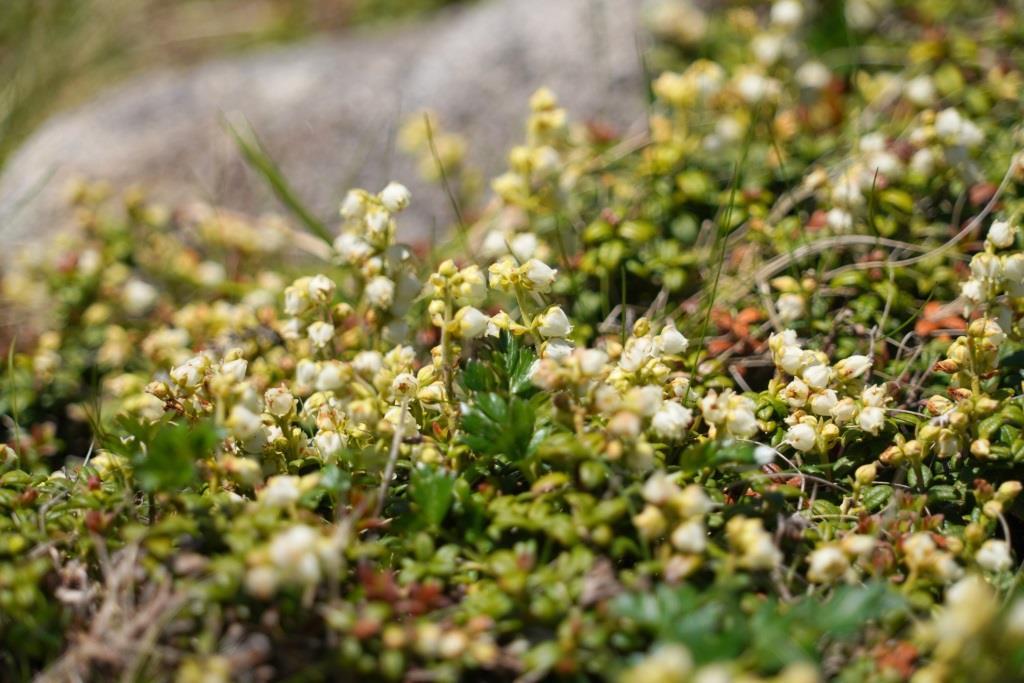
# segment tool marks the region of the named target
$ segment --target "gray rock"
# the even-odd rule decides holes
[[[503,168],[505,150],[521,138],[530,94],[543,84],[553,89],[574,118],[596,118],[625,127],[643,117],[643,78],[637,51],[640,0],[490,0],[419,24],[381,32],[355,34],[241,57],[216,60],[190,69],[149,73],[111,90],[93,102],[49,120],[12,158],[0,179],[0,240],[7,247],[46,237],[68,220],[62,190],[75,177],[109,180],[116,187],[140,182],[154,198],[172,204],[195,198],[254,213],[277,208],[263,182],[247,169],[223,124],[223,116],[245,116],[301,196],[316,214],[332,221],[344,190],[354,185],[376,190],[393,177],[409,185],[414,195],[413,209],[401,220],[406,239],[422,239],[434,225],[447,226],[453,217],[441,189],[420,181],[413,161],[394,149],[395,129],[404,117],[426,107],[437,112],[444,127],[468,137],[472,162],[490,174]]]

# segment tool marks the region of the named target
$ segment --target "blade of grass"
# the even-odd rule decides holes
[[[625,265],[620,265],[620,286],[621,308],[620,316],[621,324],[621,343],[624,348],[630,332],[627,328],[628,324],[628,316],[627,279]]]
[[[712,312],[717,296],[718,289],[725,259],[726,248],[719,246],[719,242],[725,243],[721,237],[721,224],[716,232],[715,242],[713,246],[713,252],[718,251],[715,268],[715,273],[712,283],[712,288],[706,304],[706,309],[701,326],[698,341],[696,346],[697,352],[694,358],[690,374],[690,381],[687,386],[686,396],[684,400],[688,398],[696,375],[700,360],[700,354],[706,339]],[[725,214],[724,226],[731,220],[731,211],[735,198],[735,182],[738,175],[739,163],[734,172],[734,185],[730,192],[729,201]]]
[[[634,47],[637,54],[638,66],[642,74],[642,81],[644,85],[645,104],[648,114],[647,121],[653,112],[657,99],[653,88],[654,76],[648,60],[648,56],[643,45],[643,40],[639,32],[634,35]]]
[[[916,323],[922,314],[924,309],[933,299],[935,293],[934,290],[930,292],[922,305],[916,309],[912,315],[908,317],[906,321],[902,323],[892,331],[886,334],[883,329],[882,331],[885,336],[891,338],[911,325]]]
[[[470,257],[473,262],[477,261],[470,247],[468,236],[468,228],[458,200],[451,186],[446,169],[436,147],[432,125],[429,114],[425,112],[423,115],[429,149],[431,154],[438,169],[442,185],[451,206],[456,219],[460,240],[465,251]]]
[[[10,399],[12,426],[14,441],[15,454],[21,459],[21,444],[19,415],[19,411],[17,403],[17,387],[15,386],[14,365],[14,357],[16,345],[16,337],[13,337],[8,352],[7,366],[8,376],[8,385],[10,393]]]
[[[731,225],[731,217],[735,202],[741,174],[741,169],[747,157],[752,142],[754,125],[756,121],[756,115],[748,130],[741,153],[740,158],[735,165],[732,177],[728,203],[725,209],[723,219],[719,224],[715,234],[715,240],[712,246],[712,254],[717,250],[718,254],[712,288],[708,299],[694,358],[684,401],[688,399],[696,376],[705,342],[712,312],[717,295],[726,254],[728,242],[726,233]]]
[[[276,196],[298,219],[310,232],[330,245],[334,242],[327,227],[313,215],[298,198],[277,165],[262,145],[253,130],[246,124],[247,131],[243,131],[224,118],[224,125],[235,141],[246,160],[254,170],[260,174],[270,187]]]

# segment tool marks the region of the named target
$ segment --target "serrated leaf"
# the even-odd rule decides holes
[[[195,462],[210,455],[219,439],[215,426],[210,422],[191,424],[183,423],[161,423],[148,440],[145,450],[139,448],[134,451],[132,459],[134,477],[142,489],[149,492],[182,490],[192,484],[196,476]]]
[[[463,441],[477,452],[486,455],[504,455],[512,461],[520,460],[528,454],[534,435],[534,428],[536,415],[534,407],[528,401],[515,397],[507,401],[497,393],[477,394],[474,402],[464,407],[461,426],[464,432]]]
[[[483,392],[492,391],[496,385],[493,373],[487,364],[474,360],[470,360],[465,366],[460,376],[462,385],[467,389],[474,392]]]
[[[424,465],[413,468],[410,484],[410,495],[425,526],[430,527],[436,527],[442,522],[451,506],[454,498],[455,478],[454,474],[440,468]]]
[[[525,395],[536,390],[529,376],[531,368],[536,360],[536,355],[532,349],[524,344],[516,337],[504,331],[502,338],[503,356],[503,366],[507,380],[508,391],[514,395]]]

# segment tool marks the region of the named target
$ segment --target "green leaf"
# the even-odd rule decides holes
[[[877,485],[867,488],[864,492],[861,499],[865,507],[870,511],[876,511],[884,506],[890,498],[892,493],[892,487],[885,485]]]
[[[161,423],[149,440],[146,448],[138,448],[134,450],[132,461],[135,479],[143,490],[150,492],[161,491],[176,491],[186,488],[194,482],[196,477],[195,461],[208,456],[216,446],[219,436],[212,422],[201,422],[196,424],[180,423]]]
[[[1018,388],[1024,379],[1024,350],[1017,351],[1001,358],[999,362],[1000,384],[1001,387],[1013,389]]]
[[[813,621],[820,632],[832,638],[842,638],[858,632],[866,622],[878,621],[889,614],[907,608],[905,600],[891,588],[883,583],[873,583],[866,586],[840,586],[829,600],[822,604],[815,604],[816,601],[806,601],[801,604],[794,615],[798,621],[803,618]]]
[[[928,493],[929,503],[936,503],[943,502],[946,503],[963,503],[963,498],[960,492],[952,485],[936,485],[929,488]]]
[[[698,664],[733,660],[745,652],[762,669],[778,669],[791,662],[816,658],[822,649],[822,639],[840,640],[863,631],[865,622],[878,622],[909,607],[897,592],[884,583],[874,583],[864,586],[842,586],[824,601],[816,596],[806,596],[786,605],[773,598],[764,599],[751,614],[749,603],[740,600],[746,585],[717,586],[699,591],[689,584],[677,588],[661,585],[652,592],[622,594],[612,604],[612,613],[625,621],[629,629],[648,633],[656,641],[682,643],[689,648]]]
[[[755,446],[748,442],[744,442],[728,439],[721,441],[713,440],[693,444],[684,451],[681,457],[681,464],[684,470],[693,471],[708,467],[715,467],[728,464],[751,465],[755,463],[753,455]]]
[[[347,492],[351,486],[351,474],[334,464],[324,467],[321,471],[318,485],[328,491],[333,492]]]
[[[516,337],[504,331],[500,340],[503,359],[503,366],[507,380],[508,391],[514,395],[525,395],[531,393],[536,389],[529,377],[532,366],[536,359],[536,355],[531,347],[525,345]]]
[[[493,391],[496,387],[496,383],[494,375],[488,364],[475,360],[470,360],[465,366],[460,377],[462,385],[470,391],[479,392]]]
[[[455,475],[441,468],[425,465],[421,465],[413,469],[411,476],[410,489],[410,494],[418,513],[427,527],[436,527],[442,522],[451,506],[454,498]]]
[[[477,452],[486,455],[503,455],[514,461],[518,461],[527,455],[533,438],[536,415],[533,405],[528,401],[515,397],[507,401],[500,395],[493,393],[476,395],[475,402],[464,406],[462,419],[463,441]]]
[[[919,468],[912,467],[907,470],[907,484],[912,488],[924,488],[929,486],[934,475],[930,468],[923,466]]]
[[[838,518],[842,513],[841,509],[832,502],[824,499],[816,499],[812,506],[812,514],[817,515]]]

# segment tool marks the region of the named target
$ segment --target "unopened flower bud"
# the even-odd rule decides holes
[[[852,355],[836,363],[834,368],[837,375],[840,379],[847,380],[863,376],[871,369],[872,363],[869,357],[862,355]]]
[[[940,415],[945,413],[952,408],[954,404],[947,397],[940,395],[934,395],[927,400],[926,405],[928,411],[934,415]]]
[[[1022,485],[1020,481],[1014,480],[1009,480],[1002,483],[997,490],[996,498],[1005,503],[1009,503],[1018,496],[1022,489]]]
[[[698,519],[693,519],[680,524],[672,533],[670,539],[673,546],[681,552],[696,554],[702,553],[705,549],[707,545],[707,532],[704,523]]]
[[[998,518],[1003,512],[1003,503],[997,500],[989,500],[982,506],[982,511],[985,516],[993,519]]]
[[[879,456],[879,461],[889,466],[897,466],[902,463],[905,457],[905,454],[899,446],[893,445],[886,448]]]
[[[871,463],[859,466],[855,472],[855,479],[858,484],[863,485],[867,485],[873,483],[877,476],[877,465],[874,463]]]
[[[979,396],[976,400],[974,405],[975,409],[979,414],[986,415],[995,411],[1000,405],[998,401],[987,396]]]
[[[1017,228],[1006,221],[994,221],[989,230],[987,240],[992,245],[997,248],[1008,248],[1012,246],[1016,239]]]
[[[551,268],[544,263],[537,259],[532,258],[523,265],[523,275],[533,288],[538,291],[545,292],[549,290],[557,275],[557,270]]]
[[[627,438],[634,438],[639,435],[641,427],[641,419],[635,412],[623,410],[616,413],[608,422],[608,428],[609,432],[617,436]]]
[[[807,424],[800,423],[793,426],[787,431],[786,437],[786,441],[797,450],[803,452],[809,451],[815,447],[816,439],[816,433],[813,427]]]
[[[490,321],[489,317],[477,309],[471,306],[465,306],[458,311],[455,316],[453,321],[456,327],[457,334],[464,339],[473,339],[481,336],[487,331]]]
[[[541,316],[537,330],[545,337],[566,337],[572,330],[572,326],[562,308],[558,306],[552,306]]]
[[[984,569],[991,572],[1001,572],[1010,569],[1013,565],[1013,560],[1010,551],[1009,545],[1004,541],[1000,540],[991,539],[984,542],[975,555],[975,561]]]
[[[666,529],[667,523],[663,514],[659,508],[648,503],[641,512],[633,517],[633,522],[636,527],[642,536],[648,539],[656,538],[662,535]]]
[[[392,213],[397,213],[407,208],[411,201],[411,193],[405,186],[396,182],[391,182],[380,192],[379,197],[385,208]]]

